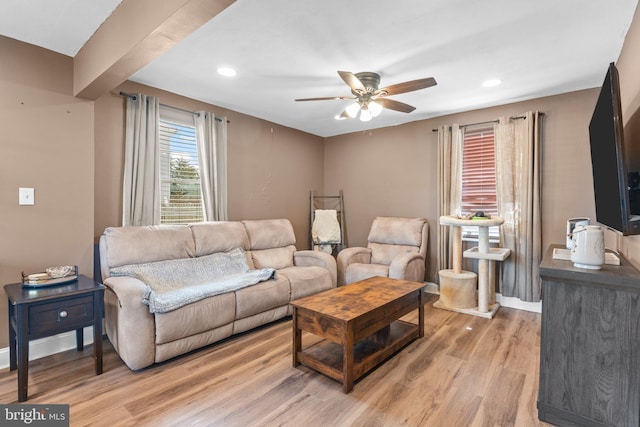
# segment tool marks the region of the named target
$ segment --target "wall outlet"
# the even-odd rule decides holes
[[[34,193],[35,193],[34,188],[19,188],[19,205],[33,205],[35,204],[35,200]]]

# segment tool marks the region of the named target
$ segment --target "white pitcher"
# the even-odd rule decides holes
[[[604,232],[599,225],[577,225],[573,232],[573,246],[571,252],[571,260],[575,267],[596,270],[601,268],[605,260]]]

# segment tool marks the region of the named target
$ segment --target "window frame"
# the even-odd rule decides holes
[[[168,106],[160,105],[160,120],[159,124],[160,146],[159,172],[158,177],[160,188],[160,224],[175,225],[203,222],[206,220],[200,178],[199,160],[196,128],[195,124],[194,113],[173,108]],[[173,213],[167,211],[166,203],[170,203],[173,196],[173,185],[180,185],[197,186],[198,196],[197,194],[198,203],[190,203],[197,205],[180,207],[176,205]],[[169,137],[163,136],[163,127],[168,125],[182,128],[177,132],[181,132],[186,128],[190,131],[183,136],[187,137],[178,144],[189,143],[182,147],[184,151],[170,148]],[[179,158],[187,160],[186,167],[194,167],[198,174],[196,179],[183,179],[172,177],[172,163]],[[192,215],[187,212],[191,209],[196,213]],[[185,205],[190,204],[185,201]]]
[[[463,146],[461,152],[461,163],[460,214],[465,215],[470,215],[480,210],[493,216],[498,214],[495,139],[495,123],[488,124],[482,124],[464,127],[462,138]],[[478,241],[478,226],[462,226],[462,241]],[[490,242],[499,242],[499,226],[489,227],[489,234]],[[491,202],[488,207],[479,206],[477,202],[488,195]],[[488,193],[483,190],[488,184],[492,189]],[[466,188],[468,192],[465,192],[465,184],[470,184]],[[477,181],[469,182],[475,177]],[[491,151],[487,152],[490,145]]]

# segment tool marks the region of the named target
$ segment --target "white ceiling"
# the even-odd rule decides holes
[[[481,1],[459,0],[323,0],[238,0],[172,49],[132,76],[130,80],[142,83],[324,137],[405,123],[447,114],[600,86],[609,62],[616,61],[639,0],[542,0],[536,1],[490,0]],[[1,0],[0,5],[0,34],[73,56],[121,0]],[[355,72],[372,71],[382,75],[381,86],[432,76],[439,83],[435,87],[389,97],[416,107],[415,111],[408,114],[387,110],[370,122],[334,119],[350,102],[343,100],[295,102],[295,98],[349,96],[350,90],[337,74],[338,70]],[[234,66],[239,74],[234,78],[220,77],[215,70],[222,65]],[[488,78],[499,78],[504,83],[494,88],[482,88],[481,83]]]
[[[97,1],[75,0],[0,0],[0,34],[12,38],[49,49],[70,56],[74,56],[95,31],[110,15],[113,10],[120,4],[122,0],[103,0]]]

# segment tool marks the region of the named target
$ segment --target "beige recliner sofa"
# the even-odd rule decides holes
[[[107,289],[105,293],[105,315],[106,333],[117,352],[130,369],[137,370],[207,345],[291,314],[290,301],[331,288],[336,286],[336,260],[327,253],[307,250],[296,251],[293,228],[287,219],[233,222],[209,222],[184,226],[111,227],[106,229],[99,242],[102,279]],[[148,285],[138,278],[124,275],[116,276],[115,272],[146,269],[169,265],[172,276],[179,275],[182,263],[214,256],[221,253],[240,252],[239,248],[243,251],[250,269],[275,269],[275,277],[250,286],[204,298],[167,312],[150,313],[150,306],[144,304],[143,300],[149,291]],[[186,277],[191,270],[184,270]]]
[[[373,222],[368,237],[368,247],[352,247],[344,249],[337,255],[338,287],[374,276],[380,276],[419,282],[423,282],[425,274],[425,263],[428,247],[429,226],[427,220],[422,218],[386,217],[376,217]]]

